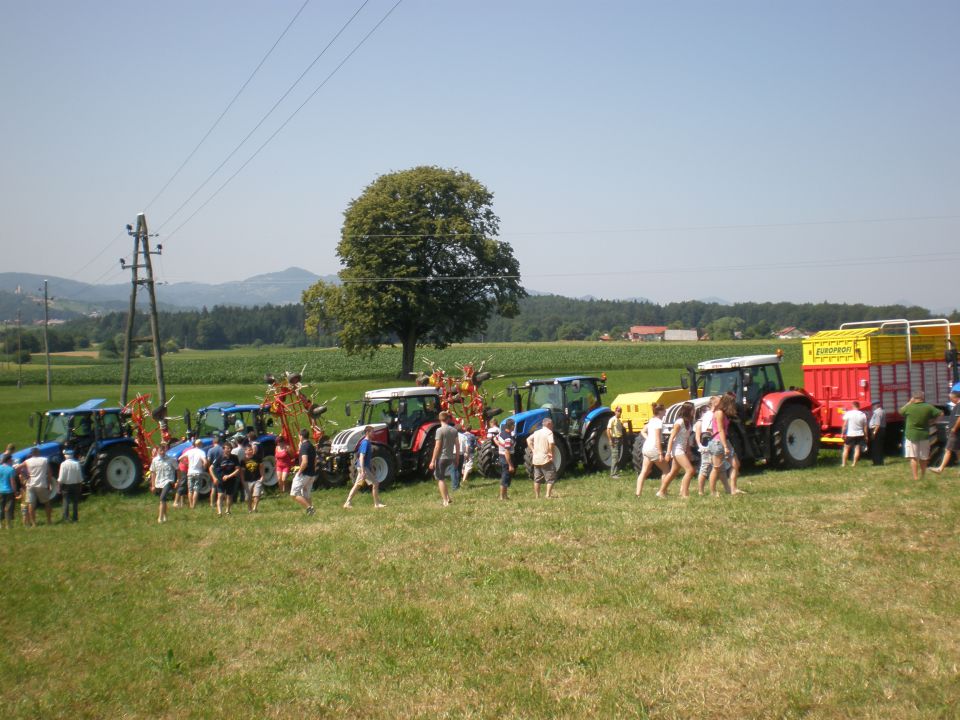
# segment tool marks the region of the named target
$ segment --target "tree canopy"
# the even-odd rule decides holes
[[[341,344],[349,353],[366,354],[387,343],[400,342],[403,347],[401,376],[413,371],[417,346],[442,347],[484,331],[492,314],[510,317],[517,315],[519,302],[526,294],[519,280],[519,265],[509,244],[496,240],[500,221],[491,208],[493,193],[466,172],[429,166],[422,166],[377,177],[346,209],[337,254],[341,262],[340,285],[318,282],[303,293],[306,329],[310,335],[324,329],[337,332]]]

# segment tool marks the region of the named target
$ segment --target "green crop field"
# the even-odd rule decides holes
[[[258,514],[218,518],[207,508],[172,510],[169,524],[156,525],[156,500],[147,493],[90,496],[81,504],[81,523],[0,532],[0,573],[5,611],[0,612],[0,705],[8,718],[75,717],[644,718],[954,718],[960,699],[960,555],[960,482],[955,471],[914,484],[903,460],[892,458],[885,467],[840,468],[835,453],[826,452],[815,470],[753,472],[741,480],[747,496],[714,498],[634,498],[632,480],[577,473],[560,481],[558,500],[535,502],[528,480],[518,476],[509,502],[496,501],[496,482],[476,478],[443,509],[432,482],[398,483],[384,493],[385,509],[374,511],[367,493],[344,511],[345,487],[317,491],[315,517],[304,517],[289,498],[269,495]],[[319,398],[332,398],[330,419],[346,424],[343,402],[390,383],[398,357],[364,364],[326,351],[264,349],[170,356],[170,369],[183,362],[204,380],[170,382],[175,412],[220,400],[250,401],[263,391],[258,372],[307,367]],[[647,347],[576,345],[458,347],[425,355],[442,363],[494,355],[495,391],[529,375],[608,371],[610,395],[676,383],[682,366],[703,357],[773,351],[775,346],[664,346],[675,358],[645,361]],[[92,396],[117,400],[117,365],[73,364],[55,368],[54,407],[71,406]],[[29,443],[28,413],[49,408],[40,373],[24,388],[0,386],[0,440]],[[116,372],[92,384],[57,383],[57,374],[105,369]],[[786,382],[800,381],[799,351],[786,348]],[[530,354],[524,370],[507,362]],[[134,389],[151,391],[149,372]]]

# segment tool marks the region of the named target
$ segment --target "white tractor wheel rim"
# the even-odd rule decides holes
[[[800,418],[797,418],[790,423],[786,431],[786,436],[784,440],[784,450],[790,457],[799,460],[804,459],[808,457],[813,447],[813,434],[807,422]]]
[[[132,459],[124,455],[120,455],[111,459],[108,464],[106,473],[107,481],[111,488],[115,490],[125,490],[132,486],[136,478],[136,465]]]

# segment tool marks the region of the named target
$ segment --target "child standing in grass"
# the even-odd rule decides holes
[[[512,456],[514,445],[514,433],[515,421],[509,418],[504,424],[503,429],[493,435],[493,440],[497,446],[501,472],[499,495],[499,500],[507,500],[512,477],[515,472]]]
[[[176,491],[176,485],[177,465],[175,460],[166,454],[170,445],[166,442],[161,442],[151,462],[150,471],[150,484],[151,492],[159,492],[159,509],[157,523],[163,523],[167,521],[167,501],[170,494]]]

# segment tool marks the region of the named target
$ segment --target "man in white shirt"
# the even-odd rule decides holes
[[[842,435],[844,442],[844,447],[842,455],[841,467],[845,467],[851,447],[853,448],[853,459],[851,467],[855,467],[860,456],[862,448],[866,448],[867,440],[867,417],[861,410],[858,402],[854,401],[851,405],[851,409],[846,412],[843,417]]]
[[[557,478],[554,462],[554,457],[556,451],[552,419],[546,418],[543,422],[541,427],[529,437],[527,443],[533,454],[533,477],[535,496],[536,500],[540,498],[542,483],[547,482],[546,498],[551,499],[558,496],[553,494],[553,487]]]
[[[203,483],[206,470],[207,458],[200,439],[194,440],[194,446],[184,453],[188,461],[187,476],[187,481],[189,496],[189,506],[191,509],[195,507],[199,494],[200,487]]]
[[[50,501],[54,493],[54,478],[47,458],[41,456],[38,448],[34,447],[31,452],[31,456],[23,463],[28,474],[26,488],[28,503],[28,509],[27,522],[29,526],[36,527],[36,512],[38,504],[44,504],[48,525],[52,523],[52,513]]]
[[[81,487],[84,478],[81,465],[75,458],[74,450],[67,448],[64,452],[65,459],[60,467],[58,479],[62,495],[63,522],[78,522],[78,507],[81,494]],[[70,511],[72,507],[72,519]]]

